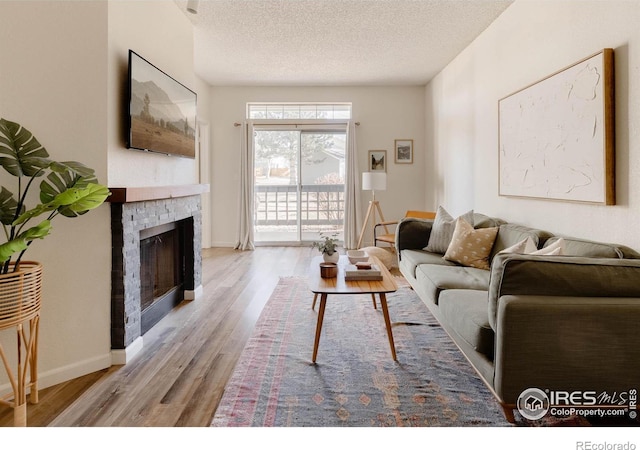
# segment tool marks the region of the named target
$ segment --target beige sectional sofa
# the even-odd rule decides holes
[[[472,215],[474,229],[498,228],[487,262],[489,270],[472,267],[445,259],[442,253],[426,251],[435,220],[405,219],[398,224],[396,235],[399,269],[457,345],[500,403],[508,420],[513,423],[518,396],[529,388],[554,391],[592,391],[610,394],[624,392],[640,385],[640,255],[628,247],[554,235],[548,232],[507,222],[476,213]],[[529,238],[539,250],[562,243],[563,250],[560,256],[522,254],[504,250],[523,242]]]

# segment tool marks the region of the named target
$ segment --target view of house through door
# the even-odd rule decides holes
[[[326,128],[322,129],[300,126],[256,126],[254,134],[254,184],[255,188],[254,217],[254,235],[256,243],[300,243],[318,240],[320,233],[329,234],[336,233],[339,239],[343,240],[346,138],[345,130]]]

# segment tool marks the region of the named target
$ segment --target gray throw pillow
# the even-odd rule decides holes
[[[425,251],[444,254],[447,250],[452,238],[455,228],[457,218],[453,218],[442,206],[439,206],[434,221],[427,246],[424,249]],[[463,219],[472,226],[474,225],[474,214],[472,210],[458,217]]]

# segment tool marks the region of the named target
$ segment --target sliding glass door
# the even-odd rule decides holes
[[[254,134],[255,200],[254,218],[256,243],[303,243],[317,240],[321,233],[337,233],[339,240],[343,238],[346,135],[345,130],[323,127],[299,126],[256,126]]]

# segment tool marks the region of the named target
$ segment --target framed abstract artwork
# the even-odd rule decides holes
[[[499,195],[611,205],[615,204],[615,166],[613,49],[604,49],[498,101],[499,125]]]

